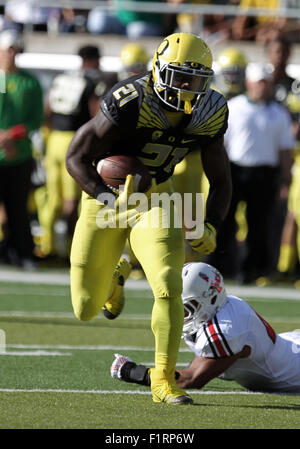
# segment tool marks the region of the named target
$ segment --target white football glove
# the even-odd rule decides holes
[[[115,359],[112,364],[110,370],[111,376],[112,378],[121,380],[121,370],[125,363],[130,362],[132,362],[132,358],[131,360],[130,358],[119,354],[115,354]]]

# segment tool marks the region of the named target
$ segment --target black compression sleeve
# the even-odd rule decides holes
[[[127,362],[122,366],[121,371],[121,379],[127,382],[131,383],[135,383],[146,386],[150,386],[150,377],[148,368],[143,365],[137,365],[133,362]]]

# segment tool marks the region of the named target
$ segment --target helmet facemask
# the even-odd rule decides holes
[[[198,107],[206,93],[213,75],[213,70],[206,67],[198,63],[186,62],[181,66],[176,64],[167,63],[160,67],[160,62],[158,59],[155,68],[157,82],[154,85],[154,90],[162,101],[171,108],[177,111],[181,111],[187,114],[191,114],[194,109]]]
[[[219,56],[217,62],[216,77],[216,81],[217,87],[224,94],[229,98],[236,95],[243,93],[245,90],[245,74],[247,63],[246,57],[244,55],[241,51],[235,48],[228,48],[223,50]]]
[[[224,79],[224,82],[226,86],[229,93],[238,94],[244,92],[245,88],[245,69],[242,67],[235,66],[235,67],[226,68],[221,71],[222,75]]]
[[[184,311],[183,337],[189,337],[198,331],[204,323],[212,319],[215,315],[225,303],[227,299],[227,295],[224,287],[222,275],[215,268],[203,263],[187,263],[183,268],[183,291],[182,296]]]

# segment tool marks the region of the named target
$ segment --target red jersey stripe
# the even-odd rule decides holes
[[[220,355],[220,357],[224,357],[228,356],[225,349],[224,348],[223,344],[218,335],[216,332],[213,322],[211,320],[207,322],[207,328],[210,334],[212,340],[214,344]]]

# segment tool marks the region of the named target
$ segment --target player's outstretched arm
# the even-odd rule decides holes
[[[223,144],[223,138],[220,138],[201,150],[202,163],[204,171],[208,179],[210,186],[209,192],[206,204],[206,214],[203,233],[201,237],[189,241],[192,248],[196,251],[202,254],[210,254],[215,250],[217,243],[217,232],[227,213],[231,201],[232,189],[230,165],[226,151]]]
[[[234,355],[227,357],[217,359],[211,358],[199,357],[195,357],[188,368],[183,370],[177,370],[179,376],[176,381],[180,388],[201,388],[213,379],[217,377],[229,368],[237,359],[247,357],[249,356],[251,351],[249,346],[244,346],[244,348],[238,353]]]
[[[206,220],[217,229],[225,218],[229,208],[232,194],[232,187],[230,165],[227,153],[223,143],[223,138],[221,138],[202,149],[201,153],[203,168],[209,182],[210,187],[206,205]]]
[[[129,357],[119,354],[115,354],[115,358],[111,366],[110,371],[112,378],[121,380],[127,382],[131,383],[135,383],[146,386],[150,386],[150,379],[149,370],[146,366],[142,365],[138,365],[134,362]]]
[[[102,182],[100,177],[96,170],[95,162],[109,153],[113,143],[117,138],[120,131],[106,118],[104,114],[100,111],[96,116],[81,127],[75,134],[69,146],[66,158],[66,166],[69,173],[84,191],[95,198],[101,193],[108,192],[112,193],[107,186]]]

